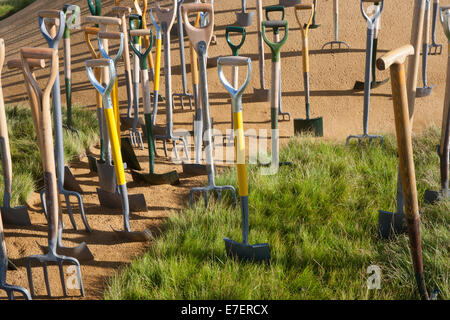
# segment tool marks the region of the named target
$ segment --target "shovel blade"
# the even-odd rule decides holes
[[[79,183],[76,179],[75,177],[68,166],[65,166],[64,171],[64,186],[63,186],[65,190],[72,191],[76,192],[80,194],[83,194],[83,191]]]
[[[205,175],[207,174],[206,165],[201,164],[189,163],[184,163],[185,162],[182,163],[183,173],[187,174],[198,175]]]
[[[224,239],[226,252],[228,256],[234,257],[241,261],[250,262],[270,262],[270,248],[268,243],[249,245],[250,244],[239,243],[235,241],[225,237]]]
[[[254,14],[254,12],[237,12],[236,15],[237,20],[235,24],[238,26],[244,27],[251,26]]]
[[[131,143],[130,138],[126,137],[122,137],[121,140],[121,151],[123,162],[127,163],[127,168],[135,170],[142,170],[142,169],[135,153]]]
[[[132,231],[118,230],[112,229],[119,238],[124,239],[131,242],[146,242],[152,239],[153,237],[152,232],[148,229],[143,230],[145,231]]]
[[[97,166],[96,164],[97,160],[94,156],[90,155],[87,155],[89,168],[91,173],[92,172],[98,173],[97,172]]]
[[[163,174],[142,174],[131,170],[131,174],[134,182],[139,183],[144,183],[152,185],[160,185],[167,184],[176,185],[180,183],[179,177],[177,171],[174,170]]]
[[[430,204],[434,204],[439,201],[440,195],[440,193],[436,191],[430,190],[426,190],[424,194],[424,199],[425,203]]]
[[[117,193],[112,193],[104,190],[100,188],[97,188],[97,193],[99,200],[101,206],[109,208],[118,209],[122,209],[122,203],[120,195]],[[138,212],[147,211],[147,207],[144,195],[142,194],[132,194],[128,195],[129,205],[129,210],[132,212]]]
[[[269,89],[258,89],[254,88],[254,92],[253,101],[258,102],[264,102],[269,101],[270,97],[270,93]]]
[[[23,226],[29,226],[32,224],[31,223],[28,211],[26,206],[22,206],[13,208],[9,207],[1,207],[1,214],[3,222],[3,223],[12,225]]]
[[[431,95],[432,91],[434,86],[426,86],[428,87],[424,87],[416,88],[416,96],[417,98],[424,97]]]
[[[57,249],[57,254],[68,257],[72,257],[77,259],[80,262],[94,261],[94,256],[90,250],[85,242],[82,242],[82,243],[75,247],[68,247],[62,246],[64,247],[58,246]],[[42,252],[45,254],[49,251],[47,246],[39,245]]]
[[[99,178],[99,182],[100,188],[113,194],[116,190],[117,184],[116,180],[115,167],[112,165],[97,160],[96,164],[97,166],[97,170]]]
[[[365,83],[360,81],[356,81],[354,85],[353,90],[360,91],[364,90],[365,86]]]
[[[279,0],[279,5],[286,7],[292,7],[298,4],[301,4],[301,0]]]
[[[323,135],[323,120],[322,116],[317,118],[305,119],[294,119],[294,133],[310,133],[314,134],[314,136],[318,137],[322,137]]]

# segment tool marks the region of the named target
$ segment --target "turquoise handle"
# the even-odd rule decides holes
[[[226,28],[226,32],[225,34],[227,42],[230,47],[232,51],[233,56],[238,56],[239,54],[239,49],[241,48],[245,41],[246,37],[246,31],[244,27],[234,26],[227,26]],[[242,34],[241,42],[237,45],[233,44],[229,36],[229,34],[234,32]]]

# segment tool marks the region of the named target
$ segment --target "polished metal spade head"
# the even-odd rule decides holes
[[[224,239],[226,252],[228,256],[236,258],[240,261],[249,262],[269,262],[271,257],[270,252],[270,247],[268,243],[249,245],[250,244],[239,243],[231,239],[225,237]]]

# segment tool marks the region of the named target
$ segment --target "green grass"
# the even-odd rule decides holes
[[[29,106],[6,106],[6,112],[11,151],[13,170],[13,177],[11,205],[24,204],[32,193],[40,183],[43,174],[42,163],[37,143],[35,131]],[[64,145],[65,161],[74,160],[88,148],[92,146],[98,139],[98,127],[96,117],[89,111],[80,107],[72,107],[73,121],[73,126],[79,130],[80,134],[80,139],[73,135],[68,130],[64,130]],[[0,203],[3,203],[3,174],[0,177]],[[66,122],[66,111],[63,107],[63,121]]]
[[[397,171],[396,142],[394,136],[386,136],[383,148],[375,146],[362,149],[354,147],[347,148],[342,144],[319,141],[309,137],[294,137],[281,154],[281,160],[293,161],[293,168],[282,168],[276,176],[261,176],[256,166],[249,167],[250,228],[249,243],[270,243],[272,259],[270,265],[236,262],[225,255],[223,236],[241,241],[240,221],[240,209],[230,206],[230,197],[225,198],[223,204],[211,203],[207,209],[200,200],[192,209],[188,208],[172,213],[164,225],[161,235],[152,243],[147,253],[116,274],[110,281],[105,293],[105,299],[418,299],[406,234],[391,241],[380,240],[377,235],[378,209],[394,210]],[[449,299],[448,283],[450,260],[449,202],[427,207],[423,202],[423,193],[426,188],[439,189],[438,158],[434,149],[439,140],[439,130],[435,128],[414,139],[416,171],[422,216],[422,240],[426,280],[429,292],[438,287],[442,299]],[[366,271],[371,264],[381,267],[381,290],[368,290],[366,283],[369,276]],[[217,185],[231,184],[237,187],[236,170],[230,170],[217,177]]]
[[[4,19],[19,11],[30,4],[34,2],[36,0],[0,0],[0,20]]]

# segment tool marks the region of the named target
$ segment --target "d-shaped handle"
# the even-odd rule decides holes
[[[225,36],[226,36],[226,40],[232,51],[233,56],[238,56],[238,52],[244,43],[246,38],[246,31],[244,27],[234,26],[227,26]],[[230,33],[237,33],[242,35],[240,43],[236,45],[231,41],[230,37]]]
[[[65,26],[65,15],[63,11],[55,10],[43,10],[38,12],[38,20],[41,32],[48,44],[52,48],[57,48],[60,40],[64,34]],[[49,33],[45,24],[45,19],[51,19],[53,18],[59,21],[59,28],[55,36],[56,37],[51,37]]]
[[[391,51],[381,57],[377,60],[377,65],[378,69],[383,71],[389,68],[390,68],[391,65],[396,64],[403,64],[408,56],[413,55],[414,53],[414,47],[411,45],[406,45]]]
[[[173,5],[171,9],[162,9],[159,4],[159,0],[155,0],[155,7],[156,15],[160,25],[164,28],[164,24],[167,31],[170,31],[175,20],[176,15],[177,11],[177,0],[172,0]]]
[[[96,16],[100,16],[101,14],[101,0],[95,0],[95,4],[93,0],[88,0],[88,6],[90,11],[92,15]]]
[[[116,70],[112,59],[91,59],[85,61],[86,70],[87,70],[89,79],[94,86],[100,93],[104,99],[109,96],[113,88],[115,82],[116,76]],[[108,67],[110,72],[110,78],[106,85],[102,86],[96,77],[93,71],[93,68],[100,68],[102,67]],[[113,108],[109,105],[105,105],[105,108]]]
[[[153,46],[154,40],[152,30],[148,29],[139,29],[137,30],[130,30],[129,33],[130,37],[129,38],[130,45],[135,54],[139,57],[140,63],[140,69],[143,70],[147,70],[148,68],[147,62],[147,58]],[[135,38],[144,37],[149,35],[149,44],[147,48],[145,49],[144,53],[143,53],[135,47],[135,42],[131,39]]]
[[[129,17],[129,30],[132,30],[141,29],[143,25],[143,20],[141,15],[137,14],[130,14]],[[134,43],[138,43],[139,41],[139,37],[137,37],[134,39]]]
[[[99,32],[97,37],[98,39],[98,44],[99,50],[104,59],[112,59],[115,65],[117,63],[118,59],[122,56],[124,47],[124,34],[121,32]],[[111,58],[106,51],[104,47],[102,39],[119,39],[120,43],[119,44],[119,48],[114,58]]]
[[[76,5],[71,5],[65,4],[63,7],[63,12],[65,13],[66,19],[66,28],[65,32],[64,37],[68,37],[69,34],[71,29],[80,29],[80,7]],[[69,19],[67,16],[70,15]]]
[[[282,46],[286,43],[288,36],[288,21],[286,20],[280,20],[278,21],[263,21],[262,24],[262,35],[265,42],[271,49],[272,55],[272,61],[277,63],[280,59],[280,51]],[[268,39],[266,35],[266,28],[273,28],[271,29],[278,28],[284,28],[285,30],[284,36],[280,41],[276,43],[269,40]]]
[[[279,5],[275,5],[273,6],[269,6],[265,8],[265,12],[266,20],[269,21],[273,19],[270,19],[269,14],[271,12],[281,12],[282,14],[281,19],[274,19],[277,20],[284,20],[285,14],[285,10],[284,6]]]
[[[441,6],[440,9],[440,18],[443,28],[445,34],[448,40],[449,43],[450,41],[450,5],[446,5],[448,6]]]
[[[203,41],[206,45],[206,51],[209,46],[212,36],[214,24],[214,17],[213,8],[212,4],[202,3],[192,3],[188,4],[182,4],[183,20],[185,27],[186,31],[188,35],[190,41],[198,54],[198,44]],[[210,18],[208,24],[199,28],[192,25],[190,22],[188,17],[189,13],[198,13],[204,12],[208,13]]]
[[[361,0],[361,5],[360,3],[361,11],[363,16],[367,21],[370,26],[374,26],[374,25],[376,21],[380,16],[383,10],[384,4],[384,0]],[[372,18],[370,18],[364,9],[364,3],[372,3],[376,4],[380,3],[381,2],[380,8],[377,13],[372,16]]]

